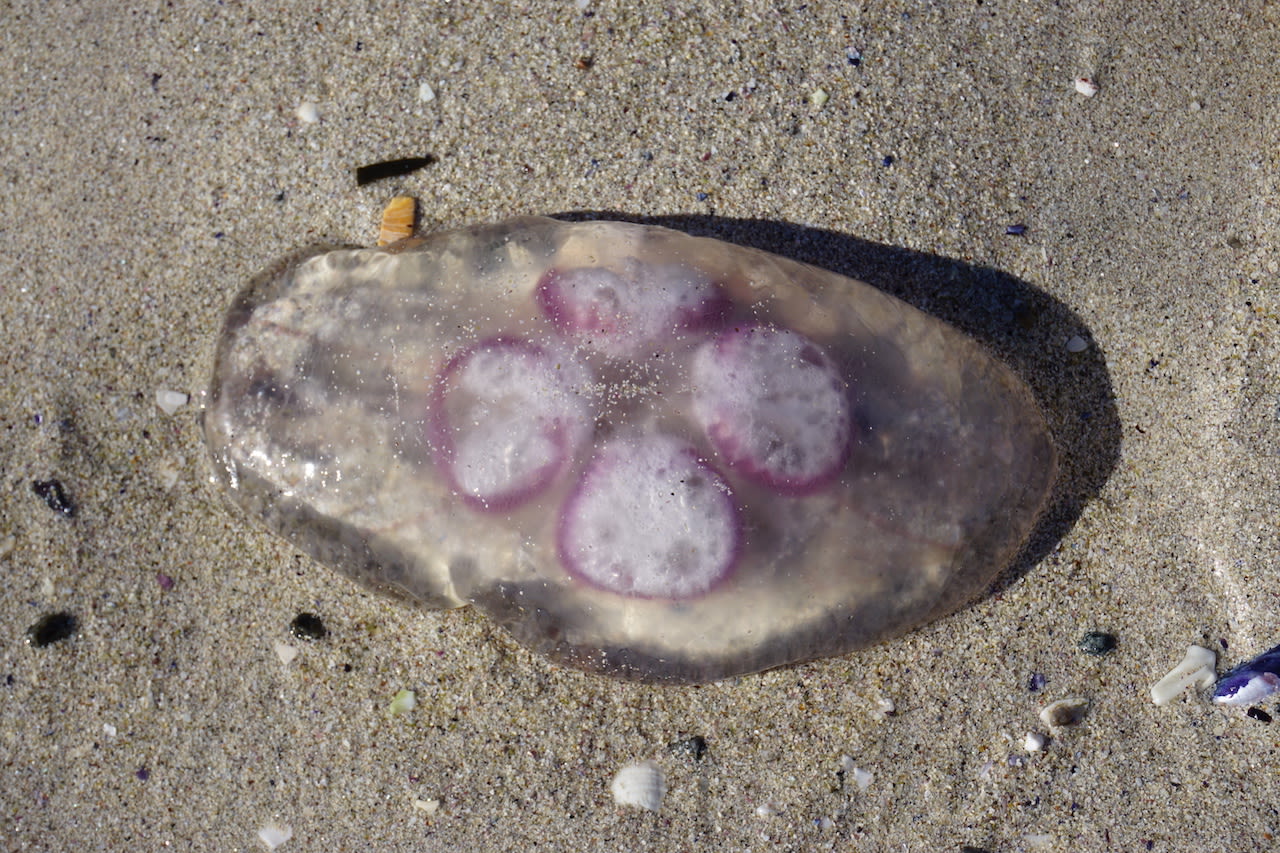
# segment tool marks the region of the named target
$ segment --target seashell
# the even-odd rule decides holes
[[[377,242],[378,247],[389,245],[412,235],[414,229],[416,217],[416,199],[410,196],[399,196],[393,198],[385,207],[381,219],[379,236]]]
[[[1052,729],[1077,725],[1082,722],[1091,704],[1088,699],[1081,697],[1069,697],[1052,702],[1040,711],[1039,716],[1044,725]]]
[[[1214,690],[1213,701],[1219,704],[1244,706],[1258,703],[1280,690],[1280,646],[1276,646],[1231,670],[1218,681]]]
[[[952,612],[982,593],[1026,538],[1049,492],[1056,468],[1054,447],[1038,409],[1020,380],[957,330],[861,282],[758,251],[647,225],[524,218],[400,241],[390,248],[308,252],[261,275],[236,299],[221,336],[205,430],[217,475],[237,504],[317,559],[363,581],[436,607],[478,606],[533,649],[575,667],[636,679],[699,682],[847,652]]]
[[[1214,669],[1216,658],[1214,651],[1191,644],[1179,664],[1150,688],[1153,704],[1164,706],[1180,695],[1189,687],[1194,686],[1204,688],[1214,683]]]
[[[664,774],[654,762],[650,761],[623,767],[615,775],[611,784],[611,792],[617,804],[652,811],[658,811],[667,792]]]

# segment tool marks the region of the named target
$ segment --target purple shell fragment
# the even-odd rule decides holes
[[[866,284],[769,254],[657,227],[605,222],[571,223],[529,217],[401,241],[386,249],[316,250],[283,262],[251,282],[232,307],[219,346],[205,430],[217,475],[237,504],[319,560],[363,581],[442,608],[474,604],[535,650],[567,664],[631,679],[700,682],[844,652],[888,638],[953,611],[980,595],[1021,546],[1047,498],[1057,466],[1053,444],[1034,400],[1018,378],[963,334]]]
[[[1216,684],[1213,697],[1215,703],[1229,705],[1250,705],[1258,703],[1280,690],[1280,646],[1276,646],[1226,673]]]

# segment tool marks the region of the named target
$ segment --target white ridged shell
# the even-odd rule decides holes
[[[625,766],[616,773],[611,784],[611,792],[618,805],[636,807],[656,812],[660,808],[666,793],[666,785],[663,772],[654,762],[648,761],[642,763]]]

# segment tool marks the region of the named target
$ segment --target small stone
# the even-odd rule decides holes
[[[78,627],[78,620],[72,613],[61,611],[45,615],[27,630],[28,643],[38,648],[42,648],[69,638],[74,635]]]
[[[166,491],[170,490],[177,484],[180,474],[180,467],[182,463],[182,458],[175,460],[165,459],[157,460],[153,465],[153,472],[162,489]]]
[[[1044,749],[1046,742],[1046,738],[1043,734],[1036,732],[1030,732],[1025,735],[1024,747],[1027,752],[1038,752]]]
[[[1106,655],[1116,647],[1116,637],[1108,633],[1096,631],[1089,631],[1082,636],[1078,644],[1079,648],[1085,653],[1096,656]]]
[[[707,752],[707,741],[701,736],[692,736],[668,744],[668,750],[674,755],[686,757],[694,761],[701,761]]]
[[[274,650],[281,663],[287,666],[297,657],[299,650],[293,646],[276,640],[273,644]]]
[[[155,393],[155,404],[167,415],[172,415],[180,408],[188,403],[189,399],[189,395],[185,393],[178,391],[166,389],[158,389]]]
[[[1246,713],[1247,716],[1263,723],[1268,723],[1272,722],[1272,716],[1260,708],[1254,707],[1250,707]]]
[[[415,809],[425,812],[428,816],[432,816],[439,810],[440,804],[440,800],[435,798],[431,798],[424,800],[415,798],[412,804]]]
[[[817,88],[810,93],[809,98],[810,105],[817,109],[822,109],[829,100],[829,95],[823,88]]]
[[[400,715],[413,710],[416,706],[416,694],[414,690],[402,689],[395,694],[389,706],[389,710],[392,715]]]
[[[1082,337],[1077,335],[1067,340],[1065,347],[1069,353],[1078,353],[1084,351],[1087,347],[1087,343]]]
[[[103,723],[103,729],[104,733],[111,737],[115,737],[117,734],[117,728],[113,725],[109,723]]]
[[[1098,86],[1090,79],[1086,77],[1079,77],[1074,80],[1074,87],[1076,92],[1086,97],[1093,97],[1098,91]]]
[[[44,501],[49,508],[68,517],[73,517],[76,513],[76,506],[66,493],[64,488],[60,481],[55,479],[33,481],[32,486],[33,492]]]
[[[1054,702],[1042,709],[1039,715],[1042,722],[1051,729],[1077,725],[1083,720],[1090,705],[1090,701],[1082,697],[1068,697]]]
[[[302,122],[308,124],[312,124],[318,122],[319,118],[316,105],[309,101],[301,103],[296,109],[295,112],[296,117]]]
[[[426,82],[422,82],[419,86],[418,93],[419,100],[423,102],[430,102],[434,100],[436,96],[434,90],[430,84]]]
[[[290,630],[295,637],[302,640],[316,641],[326,638],[328,631],[323,621],[318,615],[308,612],[299,612],[290,624]]]

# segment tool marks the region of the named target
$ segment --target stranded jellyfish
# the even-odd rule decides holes
[[[1022,544],[1047,497],[1055,471],[1055,450],[1033,398],[1017,378],[964,334],[862,283],[762,252],[656,227],[604,222],[570,223],[532,217],[400,241],[384,249],[314,250],[263,273],[235,301],[219,343],[206,431],[216,473],[236,503],[314,557],[360,580],[437,608],[477,605],[534,650],[573,666],[632,679],[699,682],[850,651],[948,614],[981,594]]]

